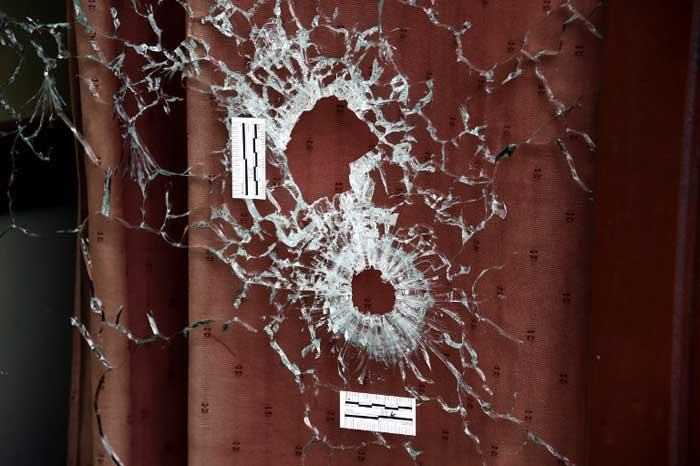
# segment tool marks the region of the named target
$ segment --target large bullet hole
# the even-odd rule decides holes
[[[352,110],[347,109],[347,102],[333,97],[327,97],[319,100],[311,110],[303,113],[294,128],[286,150],[289,169],[306,202],[310,202],[323,197],[331,197],[335,194],[349,190],[350,163],[361,157],[377,144],[377,138],[371,133],[367,124],[359,119]]]
[[[384,314],[389,312],[393,309],[395,301],[395,289],[391,284],[383,280],[381,272],[373,268],[369,268],[353,276],[352,282],[352,291],[353,303],[360,311],[372,314]]]

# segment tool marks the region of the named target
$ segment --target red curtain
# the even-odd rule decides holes
[[[437,249],[456,266],[471,267],[471,272],[435,280],[440,291],[471,290],[478,314],[462,311],[463,326],[451,320],[445,333],[467,335],[492,393],[485,392],[474,370],[463,375],[502,418],[489,417],[487,409],[455,386],[455,378],[441,358],[458,366],[465,353],[443,342],[426,372],[431,382],[404,381],[398,366],[368,362],[372,374],[359,384],[355,372],[342,389],[406,396],[405,385],[413,386],[426,399],[419,404],[416,437],[385,435],[386,445],[367,432],[340,429],[337,387],[341,386],[335,353],[343,338],[322,333],[320,359],[298,355],[309,341],[308,328],[294,304],[285,309],[286,319],[272,338],[265,330],[275,315],[271,287],[245,284],[209,247],[221,251],[219,232],[231,226],[212,220],[212,210],[226,206],[241,228],[254,228],[256,212],[229,194],[230,175],[221,162],[228,141],[226,97],[237,97],[221,67],[246,76],[256,45],[248,37],[276,16],[275,2],[232,2],[240,12],[205,0],[185,3],[116,1],[112,6],[84,0],[75,21],[82,130],[98,161],[85,157],[86,238],[81,266],[83,293],[75,318],[86,325],[83,336],[76,338],[69,465],[95,465],[121,462],[128,465],[411,464],[416,460],[420,465],[585,463],[586,401],[592,195],[594,121],[600,39],[594,25],[602,15],[593,2],[508,1],[450,2],[294,2],[294,12],[323,57],[344,52],[344,42],[329,28],[311,26],[320,8],[337,29],[365,31],[378,25],[392,48],[395,65],[411,83],[415,103],[431,81],[434,95],[421,116],[407,117],[413,125],[411,156],[423,163],[445,163],[446,169],[422,172],[412,180],[422,194],[407,204],[403,170],[383,159],[386,188],[375,172],[374,204],[397,209],[397,229],[427,224]],[[340,96],[325,96],[299,118],[286,149],[289,169],[306,202],[350,191],[349,164],[382,143]],[[460,228],[445,224],[427,200],[450,194],[458,198],[459,215],[468,224],[478,224],[485,210],[482,186],[459,184],[444,173],[477,175],[484,169],[508,212],[504,220],[496,216],[463,244]],[[152,11],[168,53],[187,50],[182,44],[193,40],[210,48],[196,48],[202,61],[180,55],[184,68],[161,74],[152,89],[132,89],[126,83],[141,83],[153,68],[137,45],[159,43],[147,13]],[[274,345],[315,371],[322,383],[295,379]],[[465,134],[461,108],[469,109],[468,128],[479,127],[497,163],[477,157],[479,139]],[[139,185],[137,167],[145,159],[143,149],[162,171]],[[369,283],[357,291],[376,306],[387,295],[380,283]],[[277,233],[264,224],[262,238],[245,252],[264,252]],[[240,257],[232,262],[263,275],[269,263]],[[298,29],[287,4],[282,2],[280,16],[289,35]],[[268,184],[273,187],[284,181],[285,170],[268,164]],[[209,20],[219,15],[232,23],[235,34],[227,36]],[[159,90],[179,99],[147,106]],[[377,85],[377,95],[389,99],[386,74]],[[269,201],[253,201],[263,216],[273,211]],[[153,333],[149,315],[164,338],[139,342]],[[168,62],[165,51],[145,55]],[[279,201],[284,210],[295,204],[287,198]],[[403,109],[386,109],[399,120]],[[437,401],[459,409],[450,414]],[[228,258],[241,251],[225,249]],[[262,95],[264,86],[250,87]],[[493,79],[485,75],[495,65]]]

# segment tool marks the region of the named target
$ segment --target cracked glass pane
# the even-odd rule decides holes
[[[197,0],[100,2],[73,0],[68,22],[47,24],[2,15],[0,47],[16,61],[3,73],[2,114],[15,125],[1,134],[43,161],[56,154],[34,143],[46,126],[60,125],[73,135],[79,155],[82,212],[78,224],[59,231],[77,237],[84,304],[65,320],[83,337],[74,352],[69,459],[74,464],[271,464],[561,464],[580,464],[584,459],[584,378],[594,142],[601,4],[587,0],[513,2],[270,0]],[[341,390],[416,399],[416,436],[340,428]],[[265,123],[264,155],[266,163],[266,200],[232,199],[231,185],[242,174],[233,169],[232,118],[261,118]],[[26,58],[44,64],[35,95],[17,103],[11,97]],[[8,179],[9,230],[40,234],[13,217],[14,182],[33,176],[16,169]],[[70,64],[71,96],[59,91],[56,82]],[[366,412],[368,421],[394,415]]]

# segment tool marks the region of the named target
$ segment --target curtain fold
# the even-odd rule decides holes
[[[84,156],[88,214],[83,257],[91,294],[77,320],[86,326],[74,357],[81,360],[72,391],[80,401],[71,404],[77,426],[71,431],[70,465],[111,464],[137,465],[404,464],[438,465],[477,464],[585,464],[586,398],[592,202],[593,145],[600,40],[592,22],[601,16],[591,1],[560,5],[555,2],[332,2],[156,1],[100,3],[82,0],[75,20],[82,129],[98,160]],[[311,211],[340,210],[342,194],[359,190],[350,175],[366,152],[379,154],[371,202],[395,213],[396,227],[410,236],[424,228],[430,238],[412,240],[421,248],[430,241],[459,273],[447,274],[435,265],[434,289],[441,299],[431,343],[430,366],[417,356],[416,367],[380,364],[344,343],[348,335],[328,335],[318,323],[320,357],[303,356],[313,327],[301,310],[314,295],[293,289],[300,272],[290,266],[282,278],[271,276],[294,251],[280,240],[287,232],[263,217],[279,211],[295,224],[299,203],[284,183],[292,176],[305,202],[321,199]],[[286,166],[268,156],[268,201],[232,200],[229,143],[231,108],[240,108],[243,90],[264,98],[270,121],[280,118],[284,103],[297,98],[278,89],[296,89],[308,75],[285,74],[285,67],[308,66],[319,57],[337,57],[350,52],[341,30],[386,37],[389,48],[369,48],[360,75],[369,80],[380,61],[386,69],[374,84],[386,118],[409,123],[411,166],[439,167],[408,173],[394,133],[377,124],[371,110],[352,108],[351,95],[310,93],[285,149]],[[416,437],[384,436],[339,428],[338,389],[406,396],[409,383],[421,398]],[[290,35],[304,27],[313,30],[303,64],[256,33],[275,27],[278,17]],[[277,90],[253,67],[263,54],[281,54]],[[362,369],[338,369],[343,351],[358,353],[346,362],[364,364],[368,376],[357,378]],[[318,256],[299,254],[300,268],[318,272],[323,266]],[[339,69],[314,82],[313,92],[328,90],[343,70]],[[399,81],[390,79],[393,65],[410,84],[401,107]],[[369,310],[381,284],[370,284],[361,289]],[[455,296],[468,291],[469,312],[460,309]],[[454,367],[464,368],[463,385],[455,389]],[[502,201],[508,209],[504,220],[492,206]],[[448,324],[441,320],[451,312],[461,315]],[[330,225],[328,235],[344,236]],[[287,131],[270,123],[267,131]],[[494,157],[484,158],[485,145]],[[469,395],[472,386],[482,398]]]
[[[91,287],[90,302],[83,304],[83,319],[92,335],[99,336],[100,346],[113,369],[109,371],[83,346],[80,387],[80,412],[79,443],[69,452],[74,464],[89,465],[110,464],[116,460],[126,464],[185,464],[187,447],[186,418],[175,406],[185,406],[187,394],[186,342],[173,341],[166,344],[137,346],[124,336],[123,328],[141,336],[149,332],[148,314],[156,318],[164,334],[173,333],[187,325],[187,268],[186,251],[169,245],[155,234],[135,229],[142,223],[158,225],[166,214],[165,192],[173,210],[186,211],[186,182],[182,179],[155,179],[145,190],[129,176],[123,160],[138,156],[141,144],[158,165],[168,170],[181,172],[186,168],[185,133],[185,105],[176,102],[167,114],[159,107],[145,111],[135,126],[137,137],[125,136],[126,127],[114,105],[114,98],[120,95],[124,99],[122,111],[135,114],[138,106],[107,63],[122,55],[128,79],[141,80],[145,63],[138,55],[124,46],[122,40],[138,43],[149,40],[146,21],[130,8],[118,7],[125,24],[115,33],[111,10],[101,3],[85,2],[82,10],[92,30],[76,24],[77,54],[80,58],[78,76],[84,136],[97,154],[97,164],[85,157],[88,220],[84,245],[86,269]],[[158,20],[168,29],[166,41],[178,43],[184,35],[184,18],[176,4],[159,10]],[[184,95],[176,83],[163,82],[176,94]],[[112,322],[122,328],[104,326],[104,321]]]

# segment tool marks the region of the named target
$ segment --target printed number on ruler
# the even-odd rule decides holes
[[[413,398],[345,391],[340,391],[340,428],[377,432],[416,436],[416,400]]]
[[[232,118],[230,135],[231,141],[232,197],[242,199],[265,199],[266,183],[265,160],[265,120],[253,118]]]

